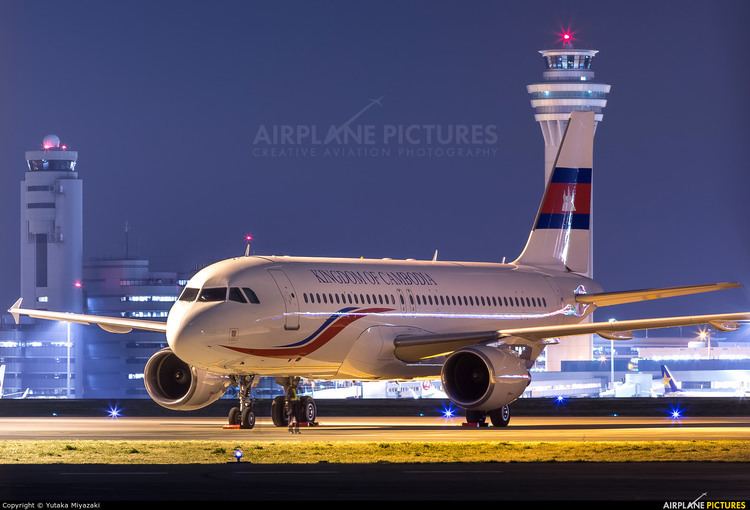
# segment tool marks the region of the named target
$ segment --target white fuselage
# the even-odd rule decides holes
[[[318,379],[403,379],[435,376],[440,373],[440,364],[404,364],[393,355],[393,341],[396,336],[497,330],[505,328],[578,323],[593,310],[575,303],[575,293],[599,292],[600,288],[594,281],[572,273],[549,272],[536,268],[490,263],[250,256],[224,260],[200,270],[185,286],[199,297],[187,301],[184,293],[170,311],[167,326],[167,342],[178,357],[191,365],[219,374],[248,374],[308,377]],[[209,292],[204,300],[204,289],[250,289],[259,302],[248,302],[249,290],[235,302],[236,291],[230,291],[228,299],[217,298],[220,291]]]

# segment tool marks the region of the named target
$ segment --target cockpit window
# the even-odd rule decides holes
[[[255,304],[259,304],[260,302],[257,296],[253,290],[249,288],[243,288],[243,290],[249,302]]]
[[[198,300],[200,302],[214,302],[225,301],[227,293],[227,288],[203,288],[200,293]]]
[[[239,288],[234,287],[229,289],[228,300],[243,303],[247,303],[246,299],[245,298]]]
[[[195,300],[199,293],[199,289],[186,287],[183,291],[179,298],[179,301],[184,301],[191,302]]]

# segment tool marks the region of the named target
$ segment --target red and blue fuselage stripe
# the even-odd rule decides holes
[[[298,342],[291,344],[280,346],[278,347],[294,347],[302,345],[312,340],[334,321],[341,316],[353,310],[358,309],[355,307],[345,307],[331,315],[326,321],[324,321],[318,329],[310,335],[304,339]]]
[[[287,346],[268,348],[248,348],[223,345],[222,347],[241,353],[262,357],[289,358],[309,355],[324,346],[334,338],[350,324],[370,314],[383,313],[393,310],[389,308],[348,308],[341,311],[335,313],[325,321],[323,325],[314,333],[303,340]]]

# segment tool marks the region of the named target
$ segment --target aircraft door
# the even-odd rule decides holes
[[[285,272],[280,269],[269,269],[269,272],[274,280],[283,298],[285,307],[284,320],[284,328],[287,330],[296,330],[300,328],[299,317],[299,303],[296,293],[292,284]]]

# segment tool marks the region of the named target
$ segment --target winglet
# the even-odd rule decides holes
[[[23,299],[22,297],[16,301],[8,311],[12,316],[16,325],[20,324],[20,314],[16,311],[21,308],[20,307],[22,303]]]

